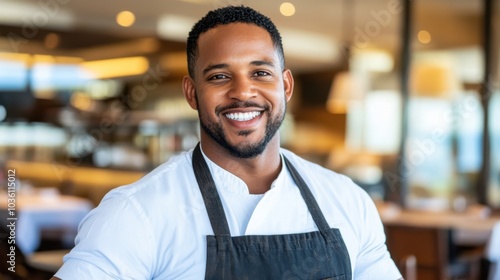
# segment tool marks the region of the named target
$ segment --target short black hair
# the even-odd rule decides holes
[[[187,49],[188,71],[190,76],[194,79],[194,67],[198,53],[198,40],[200,35],[205,32],[218,26],[233,23],[244,23],[253,24],[263,28],[269,33],[273,42],[274,46],[278,52],[279,57],[282,69],[285,67],[284,55],[281,37],[279,32],[273,22],[269,18],[249,7],[243,6],[229,6],[210,11],[194,25],[188,36],[187,43]]]

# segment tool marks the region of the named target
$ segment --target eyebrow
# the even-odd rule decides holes
[[[260,66],[265,65],[273,67],[276,65],[274,63],[270,61],[259,60],[257,61],[253,61],[250,63],[251,65]]]
[[[228,64],[222,63],[223,64],[218,64],[210,65],[204,69],[203,70],[203,74],[205,74],[210,71],[214,69],[218,69],[227,68],[230,66]]]
[[[223,63],[219,64],[216,64],[210,65],[203,69],[202,73],[205,74],[210,71],[215,69],[219,69],[228,68],[229,66],[229,64]],[[276,66],[275,65],[273,62],[262,60],[258,60],[250,62],[250,65],[259,66],[266,65],[272,67]]]

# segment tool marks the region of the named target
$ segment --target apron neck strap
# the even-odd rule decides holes
[[[294,181],[297,185],[303,198],[314,221],[320,232],[324,233],[330,229],[330,228],[316,200],[305,182],[300,174],[285,156],[283,156],[285,164],[289,171]]]
[[[210,221],[215,236],[220,236],[225,235],[230,236],[230,232],[222,203],[217,191],[215,183],[211,175],[207,164],[201,152],[200,145],[199,142],[193,152],[192,164],[196,179],[201,192]]]
[[[200,143],[198,143],[193,152],[192,164],[196,179],[200,189],[210,221],[215,236],[230,236],[230,232],[222,203],[217,191],[216,186],[207,164],[201,152]],[[325,238],[329,239],[326,233],[330,228],[316,200],[305,182],[298,172],[285,156],[283,156],[285,164],[291,175],[298,187],[311,215],[319,230]]]

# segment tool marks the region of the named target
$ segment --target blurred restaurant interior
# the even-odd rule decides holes
[[[293,71],[296,85],[281,132],[282,146],[322,166],[347,175],[367,191],[377,204],[387,232],[389,250],[410,280],[414,269],[418,279],[443,279],[455,271],[466,268],[469,279],[486,279],[500,259],[500,245],[492,249],[494,232],[500,233],[500,197],[500,0],[293,0],[289,2],[254,0],[160,0],[142,1],[0,0],[0,185],[2,189],[2,210],[7,210],[7,184],[15,177],[18,225],[17,229],[18,247],[25,256],[72,247],[77,224],[111,189],[134,181],[175,154],[194,147],[198,141],[197,113],[188,106],[181,91],[181,79],[187,72],[185,41],[192,24],[211,9],[228,5],[248,5],[269,16],[282,34],[287,67]],[[474,253],[479,254],[481,261],[469,262],[455,269],[451,266]],[[44,209],[57,205],[51,212],[35,211],[37,205]],[[61,210],[61,218],[55,218],[57,209]],[[437,246],[430,242],[439,236]]]

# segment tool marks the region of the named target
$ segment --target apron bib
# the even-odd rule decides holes
[[[335,228],[330,228],[315,199],[305,182],[289,161],[284,157],[285,164],[298,187],[311,215],[319,230],[305,233],[276,235],[267,235],[231,236],[223,207],[214,182],[200,149],[199,143],[193,151],[193,168],[208,214],[214,234],[207,236],[207,258],[205,279],[254,279],[258,280],[299,279],[348,279],[352,279],[350,260],[348,252],[339,230]]]

